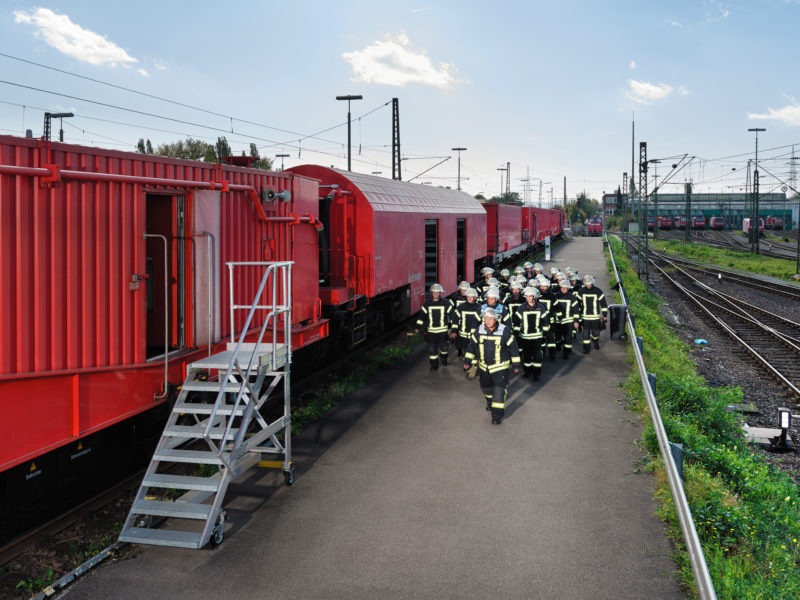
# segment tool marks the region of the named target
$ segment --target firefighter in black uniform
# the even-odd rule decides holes
[[[462,356],[465,351],[472,333],[481,324],[481,305],[476,302],[478,294],[475,289],[469,288],[466,293],[467,301],[459,305],[451,314],[451,337],[455,340],[455,344],[458,352],[458,356]]]
[[[506,293],[510,284],[509,278],[511,274],[509,270],[504,268],[500,272],[500,277],[498,280],[501,293]]]
[[[481,274],[484,279],[476,284],[475,287],[476,290],[479,294],[479,296],[483,296],[489,287],[488,281],[492,276],[495,270],[490,267],[485,267],[481,270]]]
[[[463,281],[459,283],[457,292],[454,296],[449,299],[450,303],[451,311],[451,316],[456,307],[467,301],[466,292],[470,288],[470,284],[466,281]]]
[[[579,276],[573,272],[568,277],[572,285],[572,291],[577,295],[579,295],[582,285]]]
[[[492,423],[498,425],[503,421],[509,376],[509,369],[513,367],[513,372],[518,373],[521,360],[518,347],[510,328],[499,323],[497,313],[494,309],[488,308],[483,312],[483,322],[472,334],[465,355],[464,370],[468,371],[474,364],[480,373],[480,386],[486,399],[486,408],[491,411]]]
[[[557,345],[557,348],[559,343],[563,349],[563,360],[569,359],[572,349],[572,344],[577,330],[579,326],[581,312],[579,299],[571,290],[570,282],[566,278],[562,278],[560,282],[560,292],[556,294],[555,315],[553,320],[555,324]]]
[[[592,345],[599,350],[599,336],[602,329],[602,325],[607,319],[607,304],[602,290],[594,285],[594,277],[588,274],[584,278],[584,285],[578,294],[582,312],[581,317],[583,333],[583,354],[589,354]]]
[[[526,260],[522,265],[525,270],[526,279],[530,279],[536,277],[536,273],[534,269],[534,264]]]
[[[516,280],[510,285],[511,291],[506,297],[503,302],[505,310],[502,316],[501,321],[507,326],[513,328],[513,317],[514,313],[518,307],[525,303],[525,298],[522,294],[523,285]]]
[[[524,373],[525,377],[533,376],[534,380],[539,380],[541,373],[543,357],[543,349],[549,329],[549,318],[547,309],[538,301],[540,294],[539,290],[533,287],[528,287],[523,291],[527,302],[519,307],[515,313],[514,328],[519,338],[522,349]]]
[[[416,323],[417,327],[415,330],[418,334],[421,328],[425,331],[425,340],[428,346],[430,365],[431,370],[438,369],[440,359],[443,366],[447,366],[448,350],[448,334],[450,310],[450,305],[449,301],[441,297],[444,290],[440,284],[436,283],[430,287],[431,299],[426,301],[421,308],[421,314]]]
[[[555,294],[551,291],[549,278],[541,274],[537,279],[537,283],[540,294],[538,301],[540,304],[544,305],[547,311],[549,320],[554,322],[551,316],[556,299]],[[550,362],[555,360],[556,352],[555,331],[551,327],[547,334],[545,343],[543,345],[543,350],[546,346]]]

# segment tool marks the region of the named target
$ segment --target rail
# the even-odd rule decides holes
[[[670,488],[692,568],[700,600],[713,600],[717,598],[705,559],[703,551],[688,504],[678,469],[669,446],[669,442],[658,407],[655,391],[650,384],[648,375],[630,311],[626,311],[626,322],[630,339],[637,340],[632,346],[643,389],[664,463]],[[619,290],[622,301],[626,306],[629,304],[610,244],[606,235],[606,243],[616,279],[619,284]]]

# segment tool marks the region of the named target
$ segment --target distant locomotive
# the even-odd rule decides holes
[[[711,216],[709,225],[711,229],[716,230],[724,230],[726,225],[725,218],[722,216]]]
[[[766,217],[765,224],[765,228],[771,230],[783,230],[783,219],[779,216],[771,215]]]
[[[665,230],[671,230],[673,227],[673,218],[670,216],[662,216],[658,217],[659,228]]]
[[[705,216],[701,215],[697,216],[692,216],[692,227],[695,229],[705,229],[706,225],[706,220]]]
[[[752,233],[753,225],[753,220],[750,218],[743,218],[742,230],[745,235]],[[759,235],[764,234],[765,224],[763,218],[758,218],[758,231]]]
[[[603,233],[603,221],[602,217],[597,216],[587,219],[587,236],[601,236]]]

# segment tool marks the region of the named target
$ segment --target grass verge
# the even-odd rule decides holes
[[[743,439],[737,417],[726,410],[728,404],[742,401],[741,388],[714,388],[707,385],[702,377],[696,374],[689,347],[675,335],[658,312],[661,299],[647,292],[626,257],[622,243],[611,237],[610,242],[630,303],[630,309],[636,316],[637,334],[644,339],[644,358],[647,369],[657,375],[657,396],[663,422],[670,441],[685,445],[685,491],[717,595],[721,599],[800,599],[800,498],[797,488],[789,477],[764,461]],[[629,361],[633,367],[624,385],[631,405],[641,414],[645,424],[642,442],[650,457],[648,468],[655,473],[661,517],[665,520],[676,549],[674,557],[687,587],[694,590],[693,576],[661,459],[638,372],[634,365],[633,352],[629,348]]]
[[[739,270],[743,270],[787,280],[796,273],[794,260],[769,257],[761,255],[750,254],[722,248],[718,248],[696,243],[690,243],[672,240],[668,241],[656,240],[650,240],[650,246],[662,253],[680,256],[706,263],[715,264],[726,268],[733,267]]]

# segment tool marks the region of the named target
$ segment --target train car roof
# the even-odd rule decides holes
[[[344,189],[361,192],[375,211],[390,212],[415,212],[481,214],[485,212],[480,202],[468,194],[460,191],[394,180],[383,177],[352,172],[315,165],[301,165],[286,170],[291,172],[318,179],[322,185],[338,184]]]

